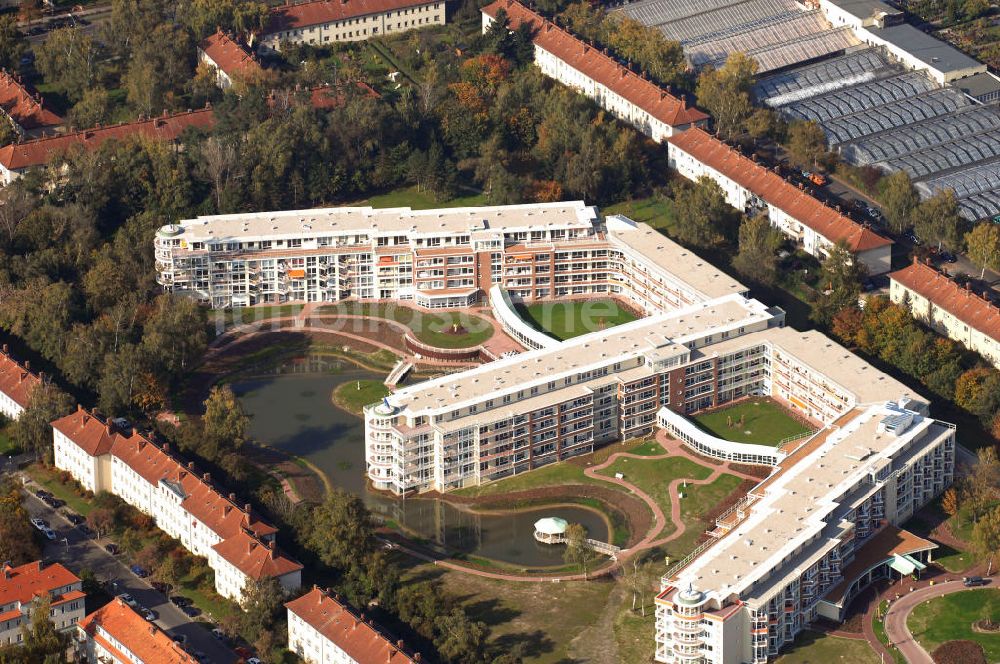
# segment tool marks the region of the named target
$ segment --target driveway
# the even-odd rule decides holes
[[[884,622],[886,633],[891,643],[895,644],[901,653],[909,664],[934,664],[932,659],[926,651],[913,637],[906,624],[908,616],[913,609],[924,601],[953,593],[973,589],[964,587],[963,583],[960,579],[928,586],[909,593],[891,604]],[[996,583],[996,577],[992,577],[989,587]]]
[[[148,583],[132,574],[128,567],[128,560],[124,555],[112,556],[102,546],[110,540],[96,540],[86,536],[61,515],[29,492],[40,487],[33,483],[26,486],[28,499],[23,504],[31,516],[45,519],[56,532],[58,539],[46,543],[43,555],[46,560],[62,563],[76,574],[85,568],[90,569],[99,580],[110,582],[115,594],[129,593],[143,606],[154,610],[159,616],[155,623],[172,635],[187,635],[190,653],[201,652],[207,655],[206,661],[215,664],[231,664],[239,660],[239,656],[226,647],[201,625],[197,624],[186,616]]]

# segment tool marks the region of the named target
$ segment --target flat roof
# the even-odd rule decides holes
[[[408,207],[378,208],[367,206],[323,208],[203,216],[178,222],[181,231],[170,235],[190,241],[219,241],[299,235],[313,237],[326,234],[358,232],[391,233],[450,233],[494,230],[499,233],[512,228],[548,228],[591,227],[597,216],[596,209],[580,201],[497,206],[445,208],[426,210],[414,210]],[[170,226],[160,229],[163,234]]]
[[[882,28],[871,28],[870,33],[904,50],[925,64],[931,69],[943,72],[959,71],[981,66],[985,71],[985,65],[945,42],[923,32],[911,24],[903,24]]]
[[[901,11],[879,0],[830,0],[831,4],[835,5],[856,17],[862,19],[868,19],[880,14],[897,15],[902,14]]]
[[[737,593],[744,601],[765,602],[789,574],[799,573],[834,543],[847,526],[837,516],[841,503],[866,475],[892,463],[893,456],[910,443],[927,438],[935,440],[949,433],[951,428],[911,411],[913,422],[899,435],[878,431],[883,418],[900,414],[901,410],[891,402],[856,409],[839,421],[839,428],[827,428],[817,434],[809,452],[768,480],[764,496],[755,503],[748,518],[681,570],[674,585],[683,586],[690,584],[723,600]],[[791,562],[780,562],[790,557]]]
[[[532,386],[539,386],[569,375],[611,365],[659,348],[672,347],[679,353],[688,351],[683,345],[686,338],[699,337],[727,328],[764,324],[773,317],[762,303],[734,294],[725,297],[692,305],[668,313],[650,317],[570,339],[553,348],[536,350],[492,362],[470,370],[429,380],[398,391],[388,397],[390,404],[416,414],[445,412],[479,403],[490,397],[496,397],[498,410],[503,407],[499,402],[503,395],[524,392],[527,396]],[[568,387],[538,396],[541,404],[546,400],[557,402],[565,401]],[[524,396],[515,404],[519,412],[527,412]],[[612,374],[607,380],[617,380]]]
[[[982,72],[953,81],[952,85],[973,98],[996,93],[1000,93],[1000,78],[989,72]]]

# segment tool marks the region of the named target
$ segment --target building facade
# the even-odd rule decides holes
[[[996,367],[1000,368],[1000,308],[969,289],[967,284],[962,286],[929,265],[915,261],[912,265],[890,274],[890,298],[894,303],[907,306],[913,316],[939,333],[962,344],[980,355]]]
[[[77,627],[75,649],[80,660],[90,664],[195,664],[197,659],[185,651],[154,623],[147,621],[121,599],[116,597],[109,603],[84,618]]]
[[[696,128],[668,139],[668,162],[672,169],[692,181],[706,176],[719,185],[731,206],[748,214],[765,213],[772,224],[807,253],[821,259],[828,255],[834,245],[843,242],[872,275],[882,274],[890,270],[892,241],[859,224],[837,210],[825,204],[764,166],[747,157],[702,129]]]
[[[883,402],[853,409],[804,443],[740,503],[719,518],[709,540],[665,574],[657,600],[656,661],[674,664],[765,664],[805,628],[820,617],[841,620],[848,602],[874,579],[915,573],[925,566],[935,545],[899,530],[898,526],[945,489],[953,480],[956,442],[954,426],[928,418],[925,404],[903,397],[897,402]]]
[[[409,664],[421,661],[420,654],[411,656],[406,653],[402,641],[393,642],[364,616],[353,611],[336,596],[315,587],[310,592],[285,605],[288,613],[288,648],[307,664],[367,664],[372,663]]]
[[[693,126],[707,126],[708,115],[689,104],[685,96],[676,96],[620,64],[603,51],[589,44],[515,0],[497,0],[482,8],[483,32],[487,31],[501,10],[507,15],[509,28],[513,30],[523,25],[531,26],[534,35],[535,63],[544,74],[592,99],[600,106],[619,119],[631,125],[657,142]]]
[[[224,495],[212,482],[210,475],[198,473],[191,462],[185,465],[172,456],[167,446],[161,447],[134,431],[124,432],[82,409],[52,423],[55,465],[68,472],[87,490],[111,492],[140,511],[155,518],[158,528],[176,539],[194,555],[204,557],[215,574],[215,590],[222,596],[241,602],[248,583],[275,577],[287,592],[301,586],[301,565],[275,549],[275,528],[257,517],[249,504],[238,505],[235,494]]]
[[[82,581],[59,563],[47,565],[40,560],[17,567],[5,563],[0,573],[0,645],[17,645],[23,641],[22,627],[30,625],[32,611],[36,608],[40,597],[47,596],[50,602],[49,617],[55,628],[60,631],[72,630],[84,616],[85,610],[84,602],[86,596],[82,589]]]
[[[307,44],[319,46],[334,42],[357,41],[380,35],[393,34],[432,25],[443,25],[446,20],[446,0],[437,0],[430,2],[426,0],[315,0],[297,4],[287,3],[272,9],[270,19],[259,40],[260,50],[280,51],[282,43]]]
[[[602,220],[595,209],[580,202],[557,203],[434,210],[339,208],[202,217],[162,227],[155,238],[157,277],[164,290],[193,296],[216,308],[296,301],[385,300],[408,302],[424,308],[466,307],[483,299],[494,285],[502,286],[516,302],[599,294],[619,297],[646,314],[730,293],[746,293],[746,288],[690,252],[677,246],[649,227],[617,216]],[[669,263],[684,280],[667,269]]]

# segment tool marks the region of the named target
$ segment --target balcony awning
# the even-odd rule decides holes
[[[300,279],[305,277],[305,269],[289,269],[287,272],[288,277],[295,279]]]

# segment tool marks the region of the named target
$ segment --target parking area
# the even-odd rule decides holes
[[[215,664],[230,664],[240,661],[241,657],[210,633],[211,624],[195,620],[185,615],[181,608],[170,602],[165,594],[155,589],[149,579],[138,578],[130,569],[130,561],[122,554],[115,555],[104,548],[112,540],[96,538],[84,524],[76,525],[66,516],[66,507],[59,507],[58,502],[48,504],[35,493],[42,487],[29,480],[24,486],[27,497],[23,505],[31,518],[43,520],[52,534],[45,546],[43,555],[45,560],[64,564],[69,569],[78,575],[82,569],[90,569],[97,579],[104,582],[109,593],[113,595],[128,594],[136,605],[154,611],[155,623],[173,637],[184,641],[186,649],[204,662]]]

